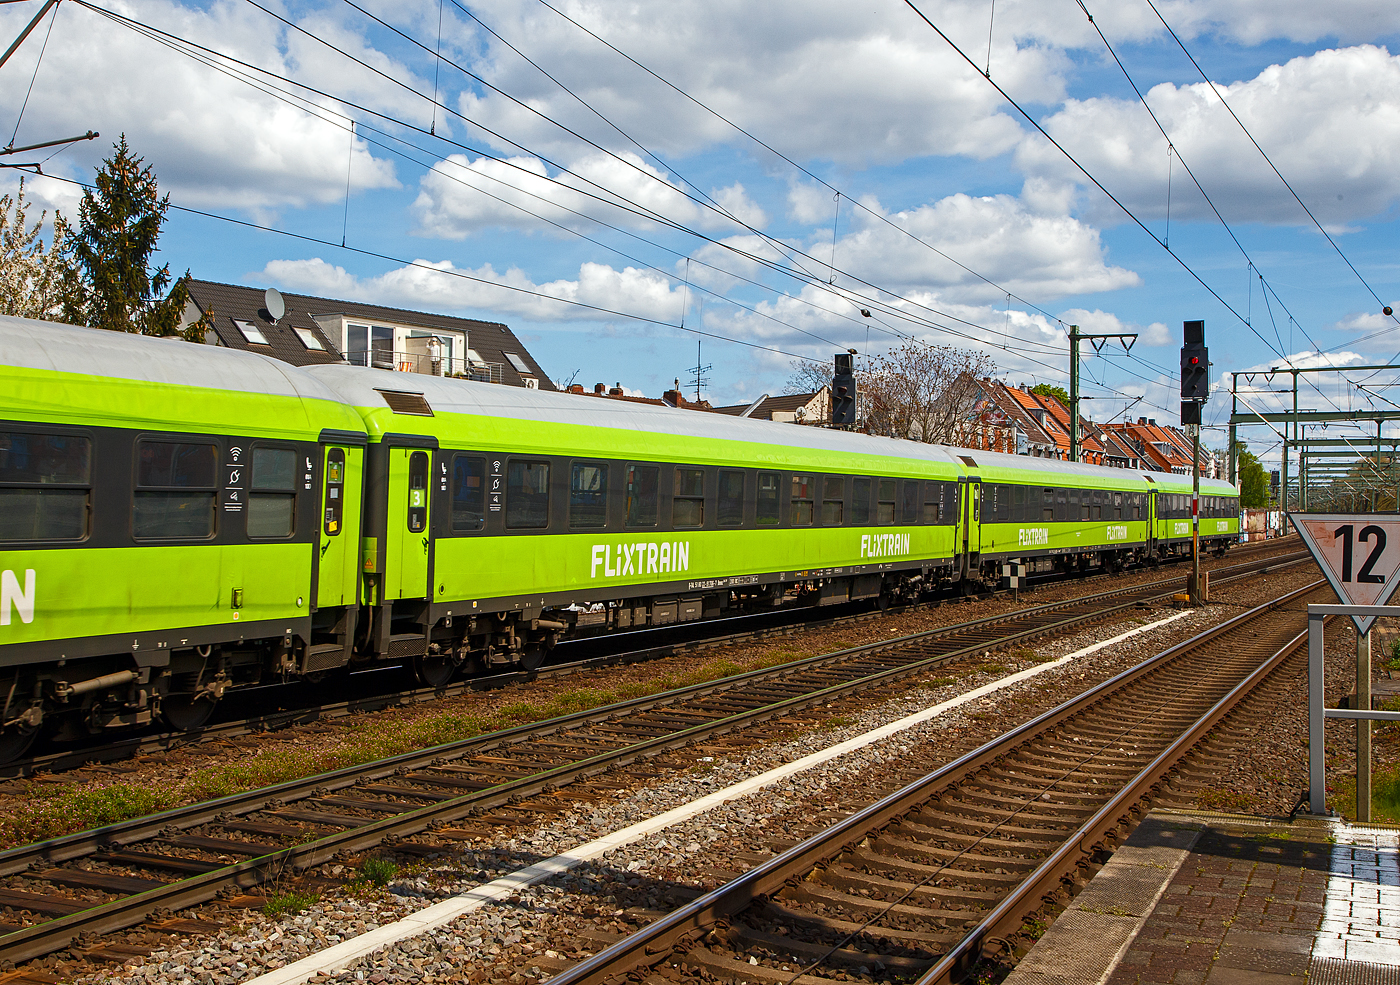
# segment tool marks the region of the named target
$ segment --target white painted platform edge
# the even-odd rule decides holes
[[[1066,655],[1010,675],[853,738],[768,771],[520,870],[429,906],[392,923],[329,947],[285,966],[246,980],[244,985],[300,985],[317,974],[342,969],[353,960],[384,947],[443,926],[458,917],[629,844],[672,825],[681,823],[720,805],[928,721],[948,711],[1139,634],[1156,629],[1191,613],[1185,610]]]

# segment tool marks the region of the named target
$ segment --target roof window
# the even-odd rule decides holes
[[[304,346],[309,350],[315,350],[324,351],[324,347],[316,336],[311,330],[304,328],[294,327],[293,330]]]
[[[517,371],[522,374],[533,374],[533,370],[518,354],[511,352],[502,352],[505,357]]]
[[[244,337],[246,341],[252,344],[268,345],[270,344],[259,327],[250,322],[241,320],[234,319],[234,323]]]

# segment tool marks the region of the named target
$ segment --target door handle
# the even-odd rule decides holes
[[[429,550],[429,538],[426,536],[422,538],[423,550],[426,555]]]

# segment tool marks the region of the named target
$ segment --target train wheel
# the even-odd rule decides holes
[[[521,668],[527,671],[534,671],[542,665],[547,654],[545,646],[539,643],[528,643],[520,650],[519,659]]]
[[[38,728],[13,727],[0,731],[0,764],[7,764],[23,756],[33,744],[38,735]]]
[[[182,732],[200,729],[207,724],[212,717],[217,703],[206,691],[190,694],[170,694],[163,697],[160,704],[160,712],[163,719],[173,730]]]
[[[429,687],[441,688],[447,685],[455,675],[458,666],[449,656],[429,654],[413,657],[412,667],[414,674],[420,682]]]

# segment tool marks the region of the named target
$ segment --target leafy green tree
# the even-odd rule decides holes
[[[1068,392],[1062,387],[1042,383],[1030,388],[1029,392],[1036,395],[1052,397],[1058,400],[1067,410],[1070,403],[1070,398]]]
[[[33,319],[54,319],[60,317],[64,307],[64,294],[73,282],[71,263],[65,255],[66,242],[70,234],[67,220],[55,210],[52,226],[53,236],[47,247],[41,235],[49,217],[46,210],[31,227],[28,218],[29,203],[26,199],[24,182],[22,178],[17,194],[0,196],[0,314]]]
[[[1240,486],[1240,500],[1242,508],[1264,508],[1269,504],[1268,477],[1262,465],[1256,456],[1249,451],[1245,442],[1236,441],[1237,473]]]
[[[74,262],[76,284],[64,303],[64,321],[96,328],[158,336],[182,334],[188,341],[201,342],[212,320],[208,313],[182,331],[181,319],[189,300],[189,271],[172,285],[169,263],[156,269],[150,265],[169,206],[169,196],[159,197],[154,170],[131,152],[123,135],[114,146],[115,154],[97,171],[94,190],[85,191],[80,205],[78,226],[68,243],[67,252]]]

